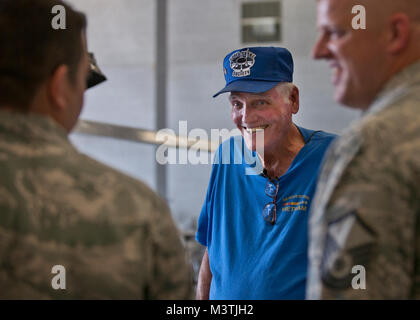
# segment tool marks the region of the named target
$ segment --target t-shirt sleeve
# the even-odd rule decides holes
[[[196,235],[196,240],[202,245],[207,247],[208,245],[207,239],[209,231],[208,229],[209,221],[209,216],[207,208],[207,196],[205,202],[203,205],[198,221],[198,225]]]

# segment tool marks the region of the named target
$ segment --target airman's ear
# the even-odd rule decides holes
[[[69,70],[68,66],[64,65],[60,65],[54,72],[50,78],[48,85],[48,96],[50,100],[52,107],[58,111],[62,111],[66,108],[67,104],[68,87],[69,83],[68,82]]]
[[[392,15],[389,21],[389,32],[390,30],[387,46],[387,51],[391,54],[398,54],[407,47],[409,43],[410,29],[410,23],[411,23],[410,19],[407,14],[401,13],[397,13]]]
[[[295,86],[293,86],[293,88],[290,94],[289,99],[292,105],[292,113],[295,114],[299,111],[299,89]]]

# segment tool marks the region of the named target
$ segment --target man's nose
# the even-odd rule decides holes
[[[317,41],[313,48],[312,55],[313,59],[323,59],[328,58],[331,56],[331,52],[328,47],[327,44],[327,40],[325,36],[320,36]]]
[[[242,112],[242,123],[245,124],[252,124],[255,119],[256,115],[255,114],[255,110],[248,105],[245,104],[243,107]]]

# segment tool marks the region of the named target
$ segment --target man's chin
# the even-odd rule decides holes
[[[343,94],[336,94],[335,99],[336,102],[345,107],[353,109],[360,109],[365,110],[370,105],[368,104],[366,105],[362,103],[358,98],[357,100],[357,96],[348,94],[347,95]]]
[[[336,88],[335,94],[334,96],[334,100],[341,105],[348,107],[352,107],[349,105],[350,101],[349,98],[345,90],[344,90],[340,88]]]

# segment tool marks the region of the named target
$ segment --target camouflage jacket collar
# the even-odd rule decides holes
[[[364,116],[372,115],[377,113],[389,106],[401,97],[408,93],[411,89],[420,87],[420,61],[419,61],[407,67],[397,74],[392,77],[387,83],[375,100],[369,109],[365,112]]]
[[[2,110],[0,110],[0,137],[15,137],[13,141],[27,143],[50,143],[63,145],[70,145],[66,131],[52,119],[43,115],[32,113],[25,113]]]

